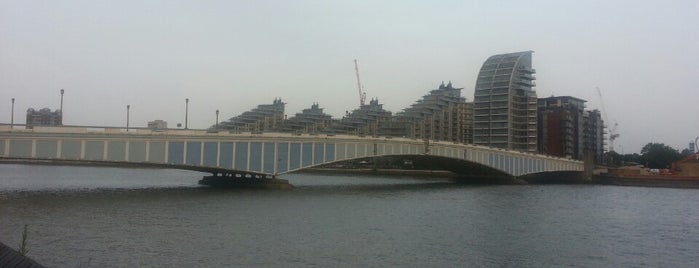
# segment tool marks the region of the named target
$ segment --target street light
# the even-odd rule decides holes
[[[130,119],[129,121],[130,113],[130,105],[128,105],[126,106],[127,110],[126,130],[128,133],[129,129],[129,123]]]
[[[185,128],[183,129],[188,129],[188,106],[189,100],[190,99],[186,98],[186,105],[185,122]]]
[[[15,98],[12,98],[11,100],[12,106],[11,104],[12,109],[11,114],[11,128],[13,128],[14,116],[14,110]]]
[[[219,111],[217,108],[216,113],[216,129],[218,129],[219,119],[218,121],[219,115]]]

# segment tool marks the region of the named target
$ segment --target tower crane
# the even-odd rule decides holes
[[[620,135],[617,131],[618,124],[616,120],[615,120],[613,125],[609,132],[609,139],[610,147],[610,151],[614,151],[614,143],[615,139],[619,137]],[[623,152],[623,146],[622,148],[622,154]]]
[[[354,59],[355,70],[357,82],[359,97],[360,103],[360,107],[365,105],[366,94],[363,89],[360,79],[359,71],[358,68],[358,64],[356,59]]]
[[[614,141],[620,136],[616,131],[618,124],[615,119],[614,125],[609,129],[609,151],[614,151]],[[609,122],[604,101],[602,95],[601,91],[599,87],[595,87],[600,99],[601,104],[601,108],[604,118],[605,122]]]

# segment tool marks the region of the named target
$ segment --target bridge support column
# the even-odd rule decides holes
[[[218,188],[250,188],[273,189],[290,189],[294,187],[287,180],[281,179],[277,179],[274,175],[240,172],[234,173],[219,173],[208,176],[204,176],[199,182],[200,185],[205,185]]]
[[[584,153],[583,158],[584,166],[583,170],[584,174],[584,179],[590,181],[593,179],[594,173],[595,163],[594,154],[591,150],[586,150]]]

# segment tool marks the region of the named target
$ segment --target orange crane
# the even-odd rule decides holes
[[[358,68],[358,64],[356,59],[354,59],[355,70],[357,82],[358,89],[360,102],[360,107],[365,105],[366,94],[363,89],[360,79],[359,71]]]

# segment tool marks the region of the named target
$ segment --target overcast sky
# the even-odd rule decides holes
[[[0,1],[0,101],[0,122],[9,123],[11,98],[15,98],[15,122],[24,123],[24,114],[29,107],[59,109],[61,87],[65,89],[64,124],[124,126],[126,121],[126,104],[131,105],[131,126],[143,126],[155,119],[165,119],[171,127],[184,122],[185,98],[189,98],[189,128],[205,128],[215,123],[215,110],[219,108],[221,121],[280,97],[287,103],[286,112],[290,117],[317,102],[331,115],[338,117],[359,105],[353,60],[358,58],[361,77],[368,99],[378,98],[385,108],[395,113],[408,106],[445,80],[465,89],[461,93],[471,102],[479,68],[488,57],[495,54],[532,50],[538,97],[571,96],[586,99],[588,109],[602,109],[595,86],[601,89],[609,121],[618,123],[617,152],[636,153],[648,142],[662,142],[680,150],[699,135],[699,1],[610,1],[303,1],[95,1]]]

